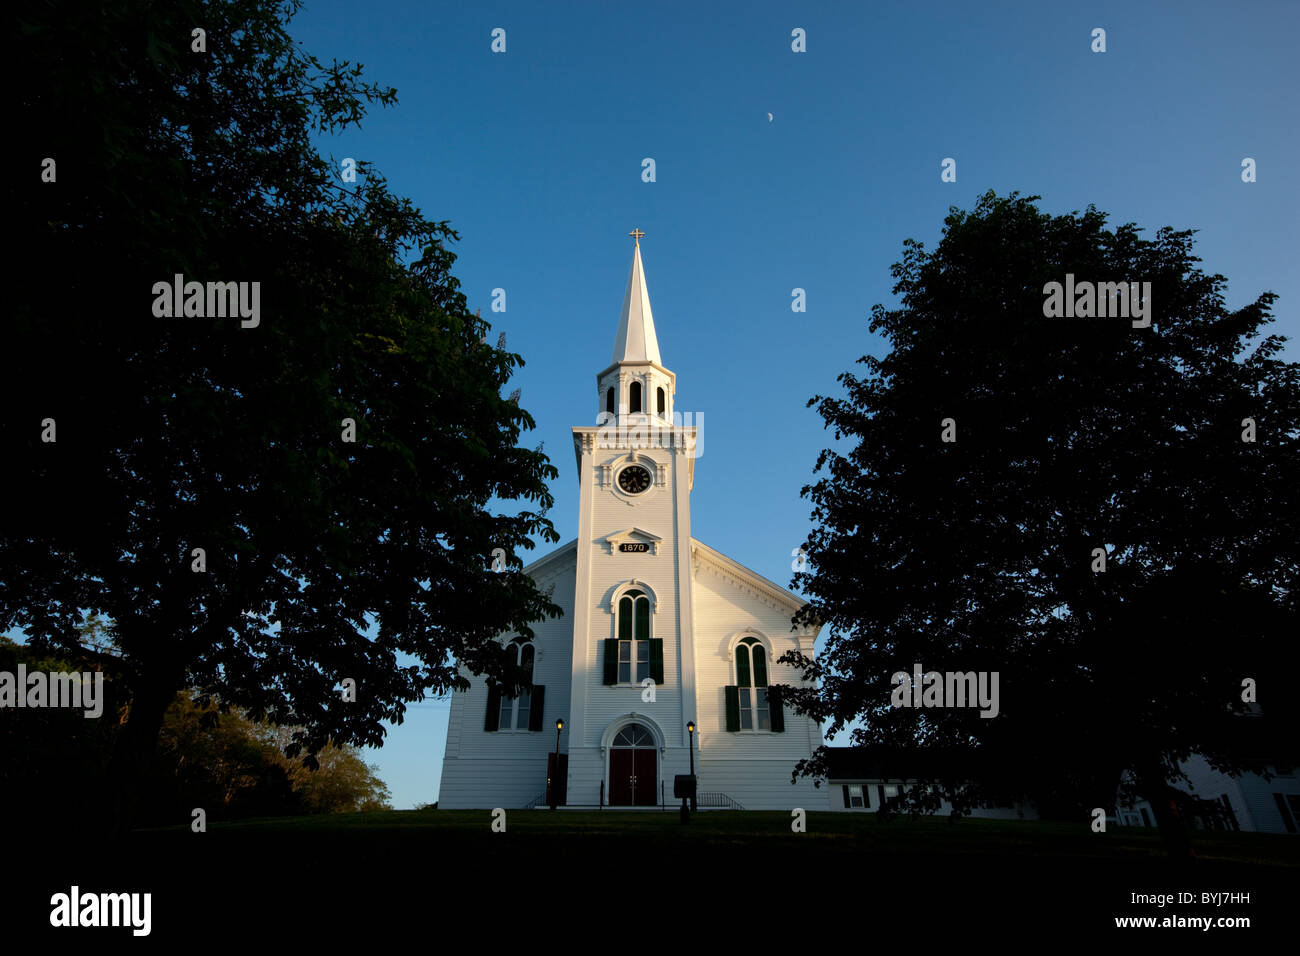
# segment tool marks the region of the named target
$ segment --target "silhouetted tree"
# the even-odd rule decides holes
[[[829,636],[817,662],[789,654],[820,687],[789,691],[788,700],[837,728],[863,717],[853,743],[976,754],[959,770],[934,776],[959,806],[1029,796],[1085,822],[1091,807],[1113,808],[1121,770],[1131,770],[1175,851],[1187,848],[1166,796],[1176,762],[1197,751],[1224,770],[1263,769],[1265,760],[1232,744],[1248,726],[1242,681],[1258,681],[1258,701],[1271,725],[1293,731],[1300,544],[1300,369],[1278,357],[1284,339],[1261,335],[1276,296],[1268,292],[1235,312],[1224,305],[1223,278],[1196,269],[1190,233],[1163,229],[1146,241],[1132,224],[1108,231],[1100,211],[1050,217],[1025,198],[988,193],[970,214],[953,209],[934,253],[910,239],[893,271],[900,308],[874,307],[869,328],[887,340],[887,354],[860,358],[868,374],[839,376],[847,395],[812,399],[838,444],[818,457],[819,479],[803,491],[815,503],[806,570],[793,580],[811,599],[800,619],[825,621]],[[1000,675],[998,716],[984,719],[976,708],[891,707],[895,672],[990,671]],[[1065,283],[1067,272],[1080,282],[1150,282],[1151,326],[1139,329],[1130,318],[1048,318],[1044,313],[1047,283]],[[799,766],[804,773],[825,771],[821,753]],[[914,805],[928,798],[924,786],[907,791]]]
[[[190,686],[300,731],[295,745],[316,752],[328,741],[378,745],[385,720],[401,721],[406,703],[465,683],[454,662],[497,675],[502,667],[493,637],[559,611],[523,574],[488,572],[493,549],[502,548],[514,569],[534,536],[559,541],[545,515],[555,470],[543,455],[517,447],[532,416],[500,394],[521,358],[483,343],[488,325],[470,313],[451,269],[453,229],[425,218],[363,161],[352,184],[311,145],[310,134],[357,124],[370,103],[395,103],[395,91],[361,83],[359,66],[320,63],[297,47],[285,27],[299,4],[239,0],[123,1],[105,5],[35,5],[15,12],[22,40],[14,49],[18,107],[12,119],[28,160],[8,210],[11,233],[23,238],[9,263],[17,291],[6,319],[7,374],[0,376],[0,433],[10,503],[0,528],[0,630],[21,627],[38,648],[70,648],[86,614],[102,613],[118,649],[130,705],[111,762],[115,819],[123,827],[167,708],[179,689]],[[257,318],[158,316],[156,282],[258,282]],[[344,702],[337,688],[346,678],[356,681],[356,700]],[[493,501],[526,503],[514,514],[488,507]]]

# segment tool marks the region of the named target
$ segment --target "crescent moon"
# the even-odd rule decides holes
[[[767,114],[768,121],[771,122],[773,121],[773,115],[770,111]]]

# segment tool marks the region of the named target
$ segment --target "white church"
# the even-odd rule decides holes
[[[597,375],[597,425],[572,428],[580,486],[579,537],[523,569],[565,611],[561,618],[534,623],[532,641],[501,634],[504,652],[531,674],[531,690],[511,699],[470,674],[471,688],[452,697],[439,799],[442,808],[518,808],[547,805],[629,807],[674,806],[673,777],[689,772],[692,745],[701,808],[830,810],[829,788],[815,788],[809,777],[790,782],[795,763],[823,744],[819,725],[782,704],[777,685],[803,686],[796,668],[774,662],[790,649],[812,656],[817,629],[791,630],[791,618],[804,602],[783,588],[691,536],[691,506],[697,428],[674,415],[676,376],[662,363],[636,232],[636,244],[610,365]]]

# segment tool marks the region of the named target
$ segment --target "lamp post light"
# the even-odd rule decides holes
[[[564,723],[561,717],[555,720],[556,732],[556,740],[555,757],[551,775],[548,779],[548,789],[550,793],[550,808],[556,811],[558,804],[557,787],[557,781],[560,771],[560,736]]]
[[[690,759],[690,774],[693,781],[695,776],[693,754],[693,736],[696,726],[694,721],[689,721],[687,725],[688,735],[688,751]],[[696,788],[693,786],[690,804],[691,812],[695,812],[697,808],[696,803]]]

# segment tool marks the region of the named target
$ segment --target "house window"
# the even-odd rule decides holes
[[[612,747],[620,747],[651,748],[655,747],[655,739],[647,729],[639,724],[631,724],[621,730],[612,741]]]
[[[606,389],[605,402],[605,409],[608,414],[612,416],[615,412],[615,392],[614,388],[610,387]]]
[[[615,636],[605,639],[603,683],[607,685],[640,683],[648,678],[657,684],[664,684],[663,640],[651,636],[651,610],[650,597],[638,588],[624,592],[617,600],[614,608],[615,624]]]
[[[639,413],[642,409],[642,385],[636,381],[630,384],[629,393],[629,413]]]
[[[499,730],[524,730],[528,728],[531,697],[530,691],[523,691],[516,699],[502,695],[500,707]],[[507,650],[508,657],[514,656],[513,662],[522,669],[528,683],[531,684],[534,656],[534,648],[532,644],[511,645]],[[509,651],[515,651],[512,656]]]
[[[517,682],[525,686],[516,697],[511,697],[501,687],[489,686],[487,714],[485,721],[485,731],[540,731],[544,704],[544,687],[533,683],[535,652],[534,645],[518,638],[504,648],[507,667],[518,674]]]
[[[665,394],[664,389],[661,387],[657,389],[657,412],[660,417],[665,417],[666,407]]]
[[[864,798],[864,786],[860,784],[858,785],[843,785],[843,790],[844,804],[845,808],[864,808],[866,805]]]
[[[1274,793],[1273,795],[1287,833],[1296,833],[1300,827],[1297,822],[1300,818],[1300,795],[1292,794]]]
[[[618,640],[619,652],[618,683],[638,683],[650,676],[650,658],[649,597],[640,591],[629,591],[619,600],[618,621]]]
[[[769,678],[766,651],[763,644],[755,637],[745,637],[737,644],[734,653],[736,683],[725,688],[726,724],[728,731],[784,731],[784,719],[778,688],[767,684]]]
[[[746,638],[737,646],[736,657],[737,684],[739,693],[740,723],[742,730],[771,730],[767,685],[767,671],[764,647],[754,638]]]

